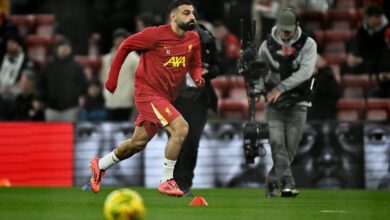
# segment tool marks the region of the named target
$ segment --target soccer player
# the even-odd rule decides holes
[[[178,94],[180,86],[188,71],[197,87],[203,87],[205,82],[202,76],[201,51],[199,35],[193,31],[195,24],[194,8],[190,0],[174,0],[167,6],[171,24],[147,28],[142,31],[127,38],[119,47],[112,62],[108,79],[105,85],[110,92],[114,93],[116,88],[119,73],[121,66],[130,51],[142,51],[141,58],[135,76],[135,103],[139,113],[135,123],[135,128],[132,138],[123,142],[112,152],[102,158],[92,158],[91,163],[92,176],[90,181],[92,192],[99,192],[101,179],[105,171],[115,164],[130,157],[145,148],[148,143],[161,127],[171,133],[165,149],[165,160],[163,166],[163,175],[158,189],[160,193],[172,196],[183,196],[182,192],[173,178],[173,170],[182,144],[188,132],[188,124],[172,104]]]

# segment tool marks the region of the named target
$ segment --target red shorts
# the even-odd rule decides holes
[[[150,100],[135,101],[136,106],[139,113],[135,122],[135,126],[139,126],[146,122],[147,122],[145,128],[151,138],[158,130],[158,128],[165,127],[176,118],[181,115],[171,103],[167,99],[160,97],[150,97]],[[154,126],[150,124],[156,125],[155,128],[150,128]],[[156,129],[156,131],[153,130]]]

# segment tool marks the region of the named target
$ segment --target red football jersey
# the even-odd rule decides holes
[[[177,35],[172,29],[170,25],[162,25],[162,26],[146,28],[142,31],[131,36],[122,42],[112,62],[108,79],[106,83],[106,87],[109,91],[114,92],[116,87],[119,73],[121,66],[130,51],[140,51],[142,54],[135,76],[135,99],[138,101],[147,101],[150,96],[158,96],[167,98],[170,102],[174,101],[178,94],[180,85],[186,73],[189,72],[193,80],[201,79],[202,75],[201,52],[199,35],[193,31],[188,31],[182,36]]]

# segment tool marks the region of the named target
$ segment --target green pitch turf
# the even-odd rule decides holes
[[[192,199],[188,197],[182,198],[172,198],[158,194],[157,189],[131,188],[140,193],[144,200],[147,211],[147,220],[193,220],[197,219],[206,220],[262,220],[269,219],[276,220],[280,219],[287,220],[320,220],[325,219],[338,220],[381,220],[390,219],[390,191],[348,190],[301,190],[301,194],[296,198],[275,198],[271,199],[265,198],[263,189],[194,189],[194,195],[204,196],[210,206],[201,207],[187,206]],[[105,197],[113,190],[118,188],[103,188],[99,194],[95,194],[89,191],[84,191],[79,188],[12,188],[0,188],[0,220],[7,220],[76,220],[103,219],[102,208]]]

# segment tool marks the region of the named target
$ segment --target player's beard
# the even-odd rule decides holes
[[[195,27],[195,20],[192,20],[186,23],[182,22],[178,23],[178,26],[182,29],[186,31],[189,31],[194,29]]]

